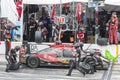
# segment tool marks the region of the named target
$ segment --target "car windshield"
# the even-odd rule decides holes
[[[45,49],[38,52],[41,53],[47,54],[52,53],[53,54],[62,53],[62,50],[57,49],[53,48],[49,48]]]

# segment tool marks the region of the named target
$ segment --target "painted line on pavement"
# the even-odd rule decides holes
[[[113,65],[113,62],[111,60],[108,70],[103,73],[103,75],[102,80],[110,80],[111,78]]]

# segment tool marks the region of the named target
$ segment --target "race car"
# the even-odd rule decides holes
[[[23,63],[32,68],[35,68],[39,66],[44,64],[51,65],[60,65],[58,66],[65,65],[63,66],[68,65],[70,64],[70,60],[72,59],[76,59],[74,57],[74,55],[76,52],[70,49],[61,49],[52,47],[41,50],[40,51],[36,50],[35,51],[36,47],[34,44],[35,49],[31,51],[30,49],[30,53],[25,53],[29,51],[25,51],[28,49],[24,47],[26,46],[22,46],[20,50],[19,57],[20,55],[20,60],[19,58],[20,63]]]
[[[25,64],[30,67],[33,68],[35,68],[41,65],[46,65],[61,66],[69,66],[71,60],[75,60],[75,54],[77,53],[73,45],[74,44],[58,44],[60,45],[53,44],[49,45],[49,47],[44,49],[38,50],[39,49],[42,47],[38,47],[37,44],[27,44],[22,46],[21,47],[21,48],[19,52],[19,62]],[[84,50],[86,51],[83,50],[82,52],[84,53],[81,55],[81,61],[82,59],[84,63],[84,59],[87,59],[87,56],[91,56],[91,54],[94,54],[100,57],[101,57],[101,53],[100,51],[96,49],[91,49],[93,50],[88,49],[88,51]],[[99,62],[98,58],[99,59],[103,62],[103,59],[96,57],[96,58],[93,56],[95,58],[96,64],[95,62],[96,66],[96,68],[97,66],[99,70],[100,68],[103,69],[103,66],[106,66],[106,64],[100,64],[100,65],[98,64]]]

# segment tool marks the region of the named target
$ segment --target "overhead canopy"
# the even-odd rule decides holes
[[[104,7],[105,10],[108,11],[120,11],[120,0],[105,0],[105,4],[106,4]]]
[[[88,2],[88,0],[23,0],[23,4],[60,4],[62,1],[62,3],[75,2]]]
[[[88,2],[89,0],[23,0],[23,4],[60,4],[61,1],[63,2],[61,3],[74,2]],[[120,5],[120,0],[105,0],[105,4],[116,5]]]
[[[5,18],[4,17],[11,21],[15,26],[16,24],[16,22],[18,18],[18,14],[16,8],[16,4],[15,6],[14,0],[1,0],[1,18]]]
[[[23,4],[60,4],[62,1],[62,3],[75,2],[87,2],[90,0],[23,0]],[[104,7],[105,10],[110,11],[119,11],[120,9],[120,0],[106,0],[104,1],[106,5]]]
[[[105,0],[105,4],[114,5],[116,5],[120,6],[120,0]]]
[[[110,11],[108,12],[115,11],[120,11],[120,6],[115,5],[111,5],[107,4],[102,8],[106,11]]]
[[[70,2],[70,0],[63,0],[59,1],[61,0],[23,0],[23,4],[60,4],[61,2],[62,1],[63,4],[64,3]]]
[[[71,2],[88,2],[90,0],[71,0]]]

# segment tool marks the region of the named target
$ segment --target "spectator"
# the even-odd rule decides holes
[[[46,38],[46,42],[49,42],[50,37],[52,37],[52,27],[50,18],[48,16],[47,17],[45,13],[43,16],[42,14],[42,16],[39,20],[38,22],[42,22],[43,24],[43,28],[46,28],[47,29]]]
[[[37,29],[37,22],[33,19],[35,18],[30,18],[30,20],[28,24],[29,33],[28,31],[29,36],[29,40],[30,42],[34,42],[35,40],[35,32]]]

